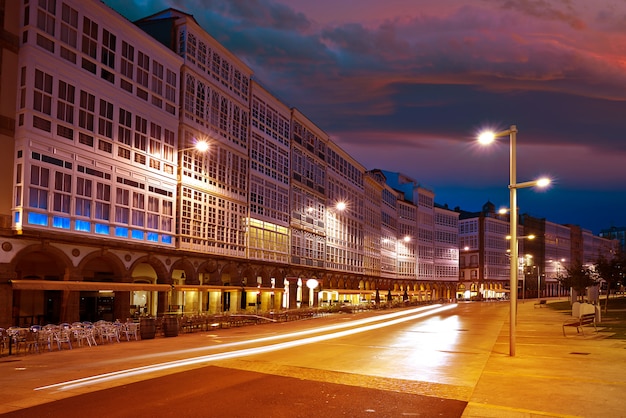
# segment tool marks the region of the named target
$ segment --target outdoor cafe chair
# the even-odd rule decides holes
[[[75,339],[80,347],[85,343],[91,347],[97,344],[95,337],[95,331],[93,325],[87,325],[80,322],[72,324],[72,330]]]
[[[119,330],[118,326],[117,326],[112,323],[103,321],[97,323],[98,334],[100,338],[101,343],[107,342],[111,342],[115,341],[120,342],[119,337]]]
[[[33,352],[40,353],[40,349],[41,327],[37,325],[33,325],[28,329],[24,331],[24,344],[25,352],[29,353]]]
[[[40,339],[41,343],[47,345],[48,351],[52,351],[52,345],[55,341],[54,334],[58,326],[53,324],[48,324],[41,327],[40,334]]]
[[[125,336],[127,341],[130,341],[131,337],[135,339],[136,340],[138,340],[138,337],[139,323],[130,320],[121,325],[121,331]]]
[[[64,323],[58,326],[54,331],[53,335],[54,339],[57,343],[58,349],[62,351],[63,344],[67,344],[68,348],[72,350],[72,340],[71,342],[72,333],[70,324]]]
[[[15,353],[18,353],[21,347],[25,347],[26,334],[25,333],[26,329],[16,326],[12,326],[7,329],[7,333],[9,338],[9,344],[13,346],[15,350]]]

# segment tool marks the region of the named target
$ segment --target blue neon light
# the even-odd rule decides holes
[[[137,230],[132,230],[131,235],[131,236],[133,239],[142,240],[144,239],[144,232],[142,231]]]
[[[70,229],[70,219],[65,217],[55,216],[53,216],[53,219],[52,226],[56,228],[66,229]]]
[[[48,226],[48,219],[47,215],[38,213],[35,213],[29,212],[27,218],[27,223],[35,225]]]
[[[120,237],[128,238],[128,228],[124,227],[115,227],[115,236]]]
[[[95,224],[95,233],[98,234],[106,235],[110,235],[110,228],[108,225],[100,224]]]
[[[80,220],[76,220],[75,223],[75,230],[85,232],[90,232],[91,230],[91,223],[87,221]]]

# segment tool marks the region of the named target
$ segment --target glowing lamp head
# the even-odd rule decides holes
[[[195,149],[200,152],[205,152],[208,150],[209,146],[208,142],[204,141],[198,141],[195,146]]]
[[[336,209],[340,211],[342,211],[346,209],[346,203],[344,202],[338,202],[336,205]]]
[[[536,183],[537,187],[544,188],[550,185],[551,181],[549,178],[543,177],[545,178],[542,178],[538,179]]]
[[[478,142],[483,145],[488,145],[495,141],[496,136],[494,132],[492,131],[485,131],[481,133],[480,133],[478,137]]]

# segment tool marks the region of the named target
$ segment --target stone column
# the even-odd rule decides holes
[[[79,308],[80,306],[80,291],[75,291],[63,290],[61,293],[60,322],[63,323],[72,323],[80,320]],[[63,281],[81,281],[83,277],[79,277],[79,273],[74,269],[66,266]]]
[[[2,263],[0,266],[0,327],[8,328],[9,326],[13,325],[13,316],[12,312],[13,306],[13,289],[9,281],[17,278],[17,273],[12,269],[12,265],[9,263]]]
[[[289,282],[289,304],[288,308],[293,309],[297,308],[298,286],[298,284],[297,279],[290,279]]]

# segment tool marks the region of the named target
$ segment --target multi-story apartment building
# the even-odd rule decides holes
[[[31,315],[53,321],[81,315],[85,319],[127,317],[133,306],[156,310],[157,299],[152,291],[165,290],[145,273],[155,268],[144,261],[148,254],[138,255],[136,248],[160,248],[166,251],[176,248],[177,154],[180,56],[165,48],[152,48],[153,39],[110,9],[96,2],[66,2],[42,1],[34,3],[12,2],[4,17],[19,22],[19,49],[16,66],[17,76],[13,81],[18,87],[15,114],[15,134],[4,162],[13,168],[12,175],[1,180],[11,183],[10,237],[19,239],[6,241],[4,255],[5,279],[17,279],[4,291],[0,319]],[[114,297],[113,291],[122,292],[123,297]],[[137,292],[130,300],[129,291]]]
[[[567,294],[570,289],[564,289],[558,284],[557,277],[567,273],[567,268],[573,265],[581,265],[591,269],[600,256],[608,256],[616,251],[619,245],[618,241],[593,235],[590,231],[575,225],[559,225],[545,220],[532,217],[528,215],[524,215],[523,219],[525,231],[537,235],[537,239],[528,244],[527,252],[531,255],[534,262],[531,273],[531,283],[535,282],[534,289],[534,295],[557,296]],[[540,289],[535,286],[538,282]],[[541,276],[537,276],[539,270]]]
[[[523,214],[522,221],[525,233],[529,235],[534,235],[536,238],[526,243],[524,276],[525,280],[524,291],[531,297],[538,297],[539,295],[554,296],[566,294],[570,289],[563,289],[559,284],[557,279],[560,275],[565,273],[565,267],[570,266],[575,254],[582,255],[582,249],[574,250],[580,240],[576,239],[578,230],[566,225],[560,225],[541,218],[536,218]]]
[[[381,238],[382,216],[381,210],[382,198],[382,193],[386,183],[384,175],[378,170],[372,170],[364,174],[364,200],[363,202],[364,212],[363,233],[364,231],[363,248],[363,272],[364,276],[372,279],[381,277],[382,270],[381,253],[382,247]]]
[[[290,164],[290,109],[278,100],[257,82],[252,80],[251,117],[249,201],[249,218],[247,226],[248,240],[248,259],[270,263],[270,267],[257,272],[253,282],[257,287],[273,289],[284,287],[283,276],[274,266],[285,266],[290,262],[289,207]],[[262,308],[275,309],[283,306],[281,300],[277,300],[275,292],[271,289],[263,300],[267,301]]]
[[[403,246],[408,246],[416,257],[415,264],[418,283],[413,284],[413,292],[419,300],[446,299],[453,299],[458,278],[458,259],[459,255],[458,236],[458,213],[439,205],[435,205],[433,191],[423,186],[413,179],[404,174],[387,171],[383,171],[386,181],[395,190],[400,193],[405,206],[409,202],[414,208],[399,213],[402,224],[411,226],[412,230],[409,235],[400,235],[399,239],[404,242]]]
[[[314,271],[323,271],[326,261],[326,224],[328,216],[326,146],[329,141],[328,135],[295,108],[292,113],[290,208],[291,244],[290,264],[293,268],[285,279],[289,306],[295,306],[311,294],[306,292],[302,293],[303,283],[302,278],[318,280]],[[334,210],[346,209],[342,204]],[[323,300],[329,300],[329,296],[324,294]],[[333,297],[331,301],[338,300]]]
[[[397,261],[397,247],[398,237],[397,214],[397,200],[402,195],[387,184],[385,184],[382,191],[381,205],[380,209],[381,215],[381,278],[392,279],[396,277],[398,268]]]
[[[363,252],[364,236],[364,178],[365,168],[330,140],[325,149],[325,159],[327,163],[326,222],[326,262],[325,267],[326,273],[321,281],[322,288],[339,289],[353,289],[355,294],[362,300],[367,300],[366,294],[360,292],[367,288],[368,279],[364,277]]]
[[[413,202],[417,205],[418,211],[418,278],[432,281],[435,276],[435,254],[434,250],[435,244],[435,216],[434,212],[435,204],[433,191],[417,185],[414,191],[413,198]]]
[[[177,231],[177,249],[200,253],[219,254],[225,258],[207,260],[188,258],[173,266],[173,285],[185,286],[185,291],[171,291],[168,311],[188,310],[197,311],[201,305],[206,309],[213,305],[219,310],[230,310],[232,306],[247,308],[247,292],[222,292],[220,286],[232,285],[257,287],[257,275],[248,271],[239,272],[240,267],[232,260],[247,257],[246,229],[249,217],[248,208],[249,175],[250,83],[252,71],[205,32],[190,15],[172,9],[141,19],[137,25],[183,59],[179,74],[181,95],[179,129],[177,203],[176,219]],[[197,285],[218,286],[205,293]],[[209,146],[203,150],[196,149],[198,143]]]
[[[524,214],[518,227],[518,237],[519,259],[517,263],[518,269],[518,295],[519,299],[567,295],[570,291],[559,284],[558,277],[567,274],[566,268],[570,266],[573,260],[590,267],[597,261],[599,254],[609,252],[614,246],[615,242],[598,237],[594,237],[591,232],[574,225],[562,225]],[[510,230],[509,215],[496,212],[495,206],[491,202],[487,202],[480,212],[468,212],[455,209],[460,213],[459,226],[460,268],[459,284],[456,297],[464,299],[502,298],[508,296],[510,285],[510,242],[507,238]]]
[[[538,238],[527,244],[527,252],[532,258],[531,265],[524,271],[529,276],[529,286],[533,295],[557,296],[568,294],[569,289],[563,289],[559,284],[557,278],[568,273],[566,269],[573,265],[581,265],[588,268],[592,268],[600,256],[607,256],[617,250],[618,241],[595,236],[588,230],[583,229],[575,225],[559,225],[544,219],[535,218],[525,214],[523,220],[526,233],[535,234]],[[540,289],[536,288],[539,283]]]
[[[459,275],[459,213],[451,210],[447,206],[435,205],[434,210],[434,223],[435,227],[434,248],[435,282],[455,283],[458,279]]]
[[[416,277],[417,267],[417,261],[415,248],[416,238],[417,212],[417,207],[411,202],[404,199],[397,199],[398,226],[397,247],[397,258],[398,262],[397,275],[399,277],[410,279]]]
[[[278,100],[253,79],[252,84],[250,156],[250,190],[249,194],[250,216],[248,227],[248,258],[267,261],[283,264],[289,263],[290,246],[289,231],[290,137],[290,109]]]
[[[458,299],[478,299],[503,298],[507,295],[510,283],[510,256],[508,251],[510,243],[506,238],[509,234],[510,228],[507,216],[498,214],[494,205],[487,201],[480,212],[470,212],[460,211],[459,225],[460,271],[460,281],[457,293]],[[523,254],[525,242],[522,238],[518,243],[520,254]],[[523,236],[521,226],[519,237]]]

